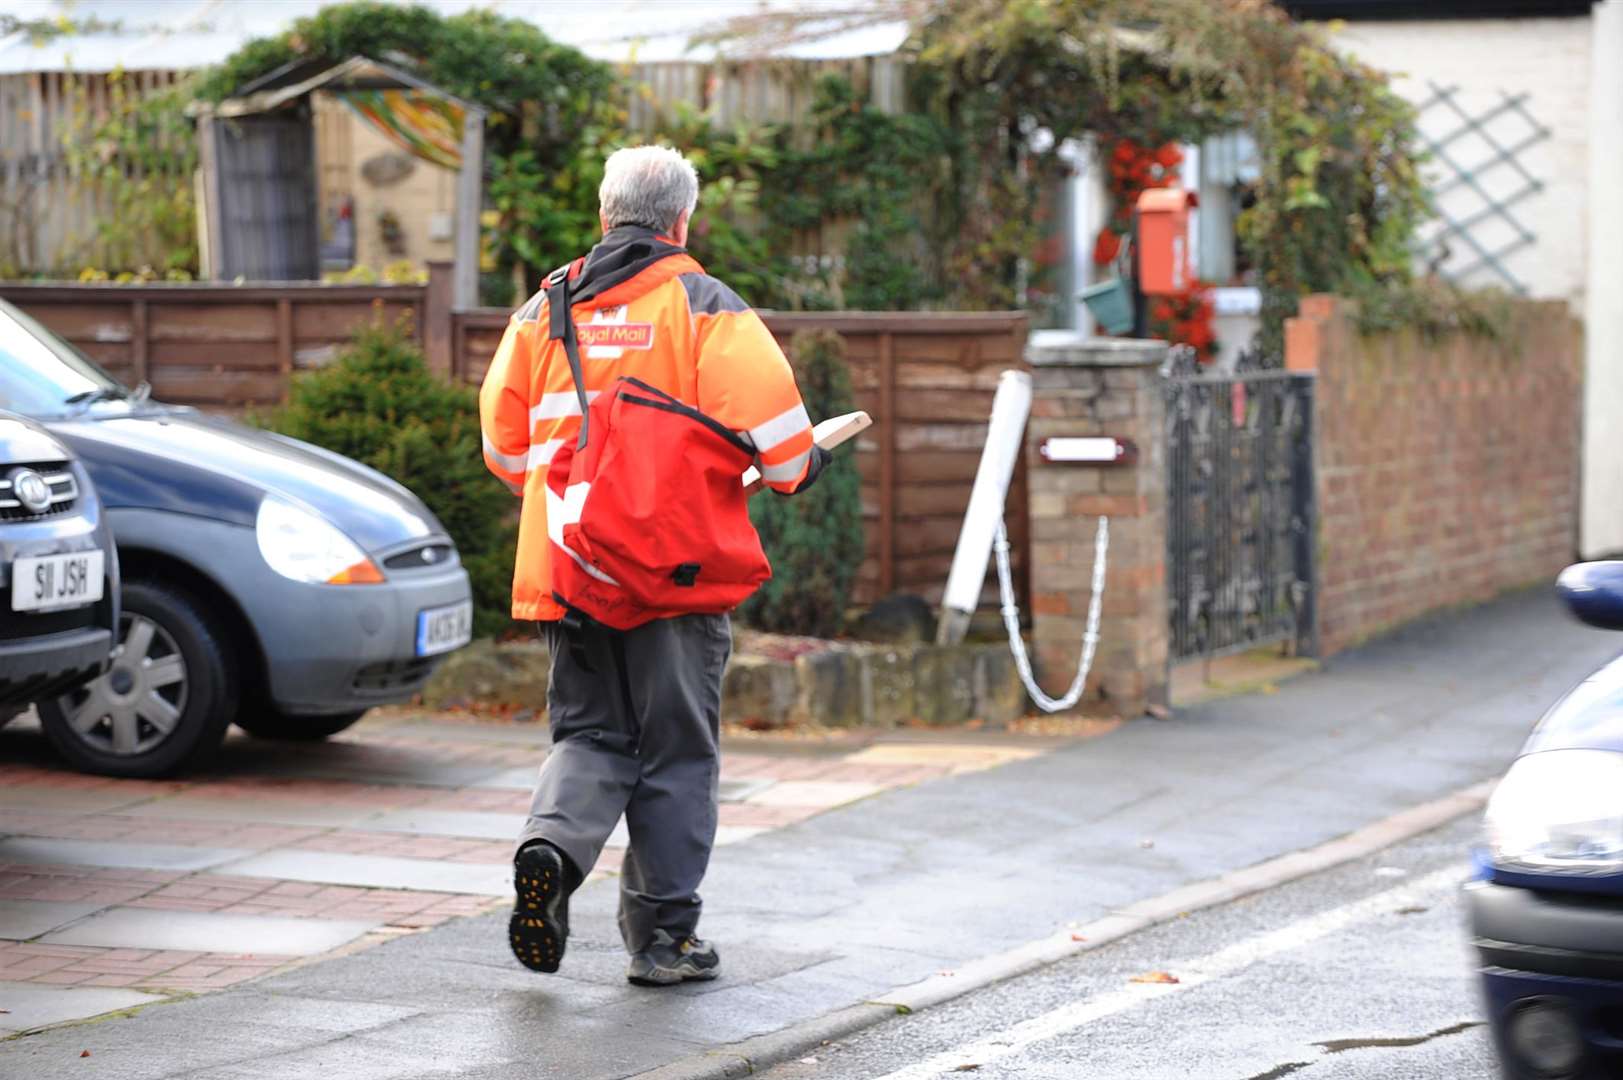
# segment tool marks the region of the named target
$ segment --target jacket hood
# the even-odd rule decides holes
[[[570,299],[572,304],[596,308],[612,307],[629,303],[671,278],[683,273],[702,272],[702,267],[680,246],[652,229],[633,224],[612,228],[589,253],[570,266]]]

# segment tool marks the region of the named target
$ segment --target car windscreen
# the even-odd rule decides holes
[[[129,392],[103,369],[14,306],[0,300],[0,407],[28,415],[60,415],[73,410],[77,403],[100,398],[128,398]]]

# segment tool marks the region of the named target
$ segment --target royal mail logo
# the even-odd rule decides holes
[[[578,339],[581,345],[588,348],[597,347],[646,350],[651,349],[654,335],[652,323],[584,323],[577,326]]]

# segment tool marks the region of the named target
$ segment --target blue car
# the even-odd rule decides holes
[[[106,674],[36,702],[41,721],[59,753],[80,769],[116,776],[153,777],[198,768],[215,752],[232,722],[257,737],[319,740],[351,726],[369,707],[406,701],[426,683],[439,661],[471,638],[472,606],[469,582],[451,537],[415,494],[370,468],[321,448],[151,399],[148,386],[126,387],[28,316],[0,300],[0,407],[31,418],[73,454],[99,492],[122,572],[120,617]]]
[[[1476,856],[1478,874],[1465,891],[1473,943],[1479,954],[1490,1022],[1506,1077],[1524,1080],[1584,1080],[1623,1077],[1623,657],[1618,657],[1573,689],[1543,717],[1490,799],[1485,819],[1485,843]],[[1562,574],[1558,585],[1571,610],[1584,622],[1606,629],[1623,630],[1623,561],[1574,565]]]

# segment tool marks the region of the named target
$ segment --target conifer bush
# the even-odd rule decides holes
[[[399,328],[374,325],[361,330],[330,366],[295,379],[287,405],[268,420],[268,428],[363,462],[413,491],[439,519],[454,541],[472,583],[476,636],[495,635],[510,626],[510,585],[516,542],[515,498],[487,471],[482,459],[477,393],[470,387],[454,384],[431,373],[421,349]]]
[[[750,500],[751,515],[772,566],[773,576],[740,610],[740,619],[761,630],[827,637],[839,631],[864,549],[858,474],[853,456],[855,446],[848,444],[834,452],[834,459],[808,491],[788,498],[764,491]],[[805,404],[814,422],[854,410],[843,340],[831,331],[796,333],[788,354]]]

